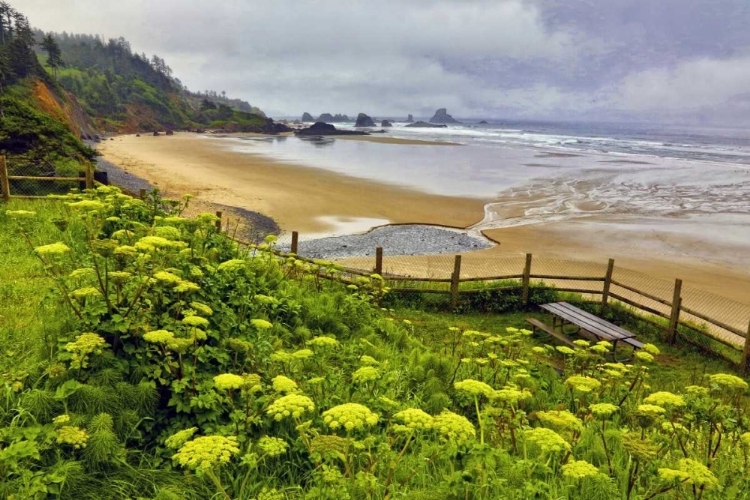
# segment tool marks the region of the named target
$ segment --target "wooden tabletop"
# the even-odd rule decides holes
[[[620,340],[634,338],[635,334],[621,328],[605,320],[578,308],[566,302],[558,302],[540,305],[541,308],[562,319],[581,328],[597,337],[609,340]]]

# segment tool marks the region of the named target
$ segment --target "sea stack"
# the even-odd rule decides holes
[[[359,113],[354,127],[375,127],[376,125],[372,118],[367,115],[363,113]]]
[[[311,114],[307,112],[304,112],[301,120],[303,122],[314,122],[315,120]]]
[[[452,116],[448,114],[446,108],[441,108],[436,111],[434,116],[430,119],[430,123],[439,124],[457,124],[461,122],[455,120]]]
[[[393,125],[390,121],[386,120],[382,120],[381,125],[381,127],[392,127]]]
[[[406,121],[410,123],[412,123],[414,121],[413,116],[412,114],[408,114],[407,120]]]

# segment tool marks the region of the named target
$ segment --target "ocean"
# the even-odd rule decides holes
[[[750,130],[728,128],[699,128],[634,124],[571,123],[497,121],[481,124],[476,121],[441,129],[406,128],[406,123],[397,122],[383,135],[397,138],[454,143],[458,146],[389,144],[328,138],[308,139],[289,137],[226,139],[236,151],[265,155],[281,161],[325,169],[352,176],[408,187],[435,194],[479,198],[486,201],[484,217],[471,229],[480,230],[587,217],[605,218],[613,223],[638,223],[638,227],[654,231],[676,232],[750,249]],[[352,124],[336,124],[338,128],[352,128]]]

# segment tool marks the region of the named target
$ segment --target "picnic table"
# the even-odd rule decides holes
[[[641,349],[644,345],[635,338],[635,334],[594,315],[565,302],[557,302],[540,305],[542,309],[552,314],[553,325],[551,329],[546,325],[532,318],[526,320],[536,329],[540,329],[569,345],[573,345],[570,339],[566,337],[564,329],[565,325],[572,325],[578,328],[572,333],[583,333],[593,337],[598,340],[605,340],[613,343],[613,358],[614,358],[618,343],[626,344],[634,349]],[[559,327],[559,331],[555,330]]]

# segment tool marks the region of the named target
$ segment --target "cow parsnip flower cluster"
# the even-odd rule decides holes
[[[53,424],[56,426],[65,424],[69,422],[71,417],[67,414],[63,414],[53,418]]]
[[[545,426],[563,430],[582,431],[583,429],[583,423],[577,416],[566,410],[550,410],[548,411],[540,411],[536,414],[540,421]]]
[[[746,390],[749,384],[739,377],[730,374],[720,373],[718,374],[714,374],[709,376],[709,381],[713,384],[715,384],[721,387],[737,390]]]
[[[275,457],[285,454],[288,448],[288,444],[284,439],[268,436],[262,436],[257,443],[258,448],[266,455],[270,457]]]
[[[57,242],[51,244],[35,247],[34,251],[40,256],[45,257],[59,257],[68,253],[72,251],[68,246],[61,242]]]
[[[433,418],[433,428],[436,429],[445,440],[458,444],[465,444],[475,439],[476,435],[476,430],[471,422],[465,417],[452,412],[448,410],[444,410],[438,415]]]
[[[514,405],[522,401],[529,399],[534,395],[527,389],[520,389],[512,385],[508,385],[499,390],[493,391],[489,398],[495,400],[499,400]],[[519,377],[523,379],[527,377]]]
[[[96,287],[87,286],[89,287],[84,287],[74,290],[69,294],[73,297],[77,299],[84,299],[88,297],[97,297],[101,296],[101,292]]]
[[[354,383],[361,384],[370,382],[375,381],[380,377],[380,372],[377,368],[370,366],[365,366],[356,370],[352,375],[352,380]]]
[[[342,428],[348,432],[356,430],[361,430],[367,427],[376,425],[379,419],[378,415],[365,406],[357,403],[347,403],[333,407],[322,414],[324,422],[332,429],[335,430]]]
[[[165,441],[166,446],[171,449],[178,449],[189,440],[192,438],[197,431],[197,427],[189,427],[191,428],[184,429],[177,432],[168,437]]]
[[[332,337],[326,336],[317,336],[307,341],[306,345],[318,348],[331,348],[335,347],[339,345],[339,341]]]
[[[62,426],[56,430],[56,440],[58,444],[67,444],[76,449],[80,449],[86,447],[89,436],[86,431],[76,426]]]
[[[239,451],[237,438],[233,436],[228,437],[220,436],[202,436],[186,442],[181,446],[179,450],[172,458],[178,462],[181,466],[194,470],[203,470],[210,469],[216,466],[228,463],[234,455],[238,455]]]
[[[643,399],[643,403],[647,404],[651,404],[667,408],[682,407],[686,405],[686,403],[683,397],[666,391],[659,391],[652,394]]]
[[[592,464],[589,463],[584,460],[572,460],[561,467],[563,476],[569,478],[578,480],[598,475],[600,472],[598,468]]]
[[[677,469],[662,468],[658,469],[658,473],[661,479],[667,482],[685,482],[683,483],[699,486],[705,489],[713,489],[719,487],[719,481],[712,471],[710,470],[702,463],[692,459],[685,458],[678,461],[677,465]]]
[[[88,367],[88,356],[92,354],[98,355],[102,353],[105,345],[107,345],[105,339],[94,333],[84,333],[76,337],[75,341],[65,344],[65,350],[71,353],[71,368],[78,369]]]
[[[574,391],[582,393],[588,393],[597,390],[601,387],[601,382],[598,380],[593,378],[580,375],[574,375],[565,380],[565,385]]]
[[[567,452],[571,451],[571,445],[561,436],[553,430],[543,427],[538,427],[533,429],[525,431],[524,434],[526,440],[537,445],[543,453],[554,453]]]
[[[619,407],[613,404],[609,403],[594,403],[596,404],[591,404],[589,408],[594,416],[600,419],[607,419],[618,411]]]
[[[635,353],[635,357],[639,360],[648,363],[652,362],[656,359],[655,358],[651,353],[641,350]]]
[[[270,404],[266,412],[277,421],[281,421],[285,418],[292,417],[298,419],[307,411],[313,411],[315,408],[314,402],[307,396],[300,394],[289,394],[279,398]]]
[[[656,417],[664,415],[666,413],[666,409],[661,406],[656,405],[652,404],[640,404],[637,408],[637,412],[645,416]]]
[[[360,361],[363,365],[376,366],[380,364],[376,359],[368,355],[364,355],[360,357]]]
[[[394,419],[402,423],[404,427],[411,431],[414,430],[427,430],[433,428],[433,417],[420,409],[410,408],[399,412],[394,415]]]
[[[156,330],[148,332],[143,335],[143,339],[147,342],[157,344],[166,344],[171,341],[175,338],[173,333],[169,331],[165,330]]]
[[[262,319],[252,319],[250,322],[253,326],[254,327],[259,330],[265,330],[270,329],[274,326],[273,325],[272,323],[266,320]]]
[[[207,305],[203,303],[195,301],[190,302],[190,307],[196,311],[196,312],[205,316],[209,316],[213,315],[213,310]]]
[[[272,386],[274,390],[278,393],[292,393],[298,390],[298,387],[295,381],[287,377],[282,375],[278,375],[272,379]]]
[[[218,375],[213,378],[215,386],[219,389],[227,391],[230,390],[237,390],[242,388],[246,385],[246,379],[239,375],[227,373]]]
[[[489,385],[483,382],[472,379],[467,379],[456,383],[455,381],[454,386],[457,391],[464,392],[475,397],[482,396],[490,397],[494,393],[494,389]]]
[[[204,328],[210,325],[207,319],[197,315],[186,316],[186,317],[182,319],[182,323],[186,325],[198,328]]]

